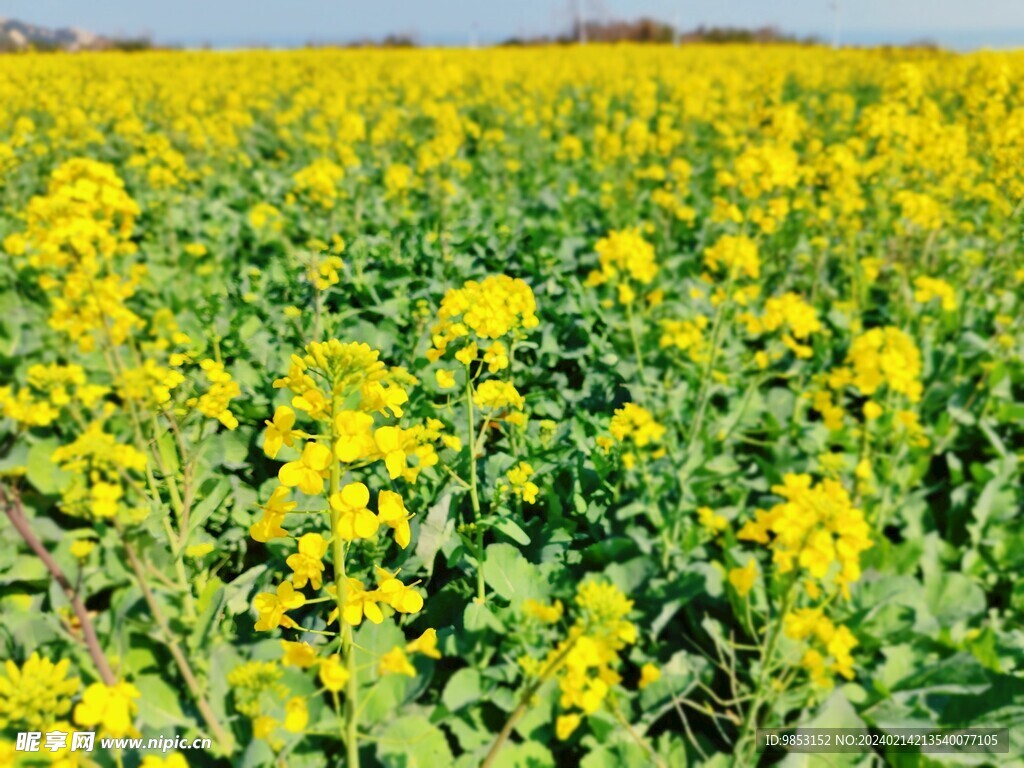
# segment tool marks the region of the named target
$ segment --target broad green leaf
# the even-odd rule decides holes
[[[56,495],[66,488],[71,481],[72,475],[62,470],[53,463],[52,458],[54,451],[59,445],[57,440],[48,438],[32,445],[28,452],[26,459],[27,479],[39,492],[48,495]]]
[[[423,715],[408,715],[393,720],[378,733],[376,739],[378,760],[384,768],[436,768],[451,764],[453,758],[444,733],[436,727]]]
[[[531,542],[529,535],[513,520],[507,517],[501,517],[494,523],[493,528],[499,531],[510,538],[515,542],[523,546],[528,546]]]
[[[154,728],[163,728],[169,731],[176,727],[180,730],[184,730],[181,726],[187,722],[179,702],[179,690],[168,683],[160,674],[145,674],[134,677],[133,684],[139,689],[144,706],[139,707],[139,716],[143,723]]]
[[[547,585],[544,581],[539,567],[529,562],[513,545],[502,543],[490,544],[486,549],[483,570],[485,582],[494,592],[510,601],[514,608],[527,598],[540,599],[547,593]]]
[[[450,711],[455,712],[470,704],[479,700],[481,695],[481,684],[479,671],[472,668],[464,668],[457,671],[449,680],[442,695],[442,702]]]
[[[554,768],[556,763],[548,747],[536,741],[525,741],[506,745],[499,754],[493,764],[494,768]]]

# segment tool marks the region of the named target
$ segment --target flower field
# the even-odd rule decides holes
[[[0,765],[81,766],[581,766],[1024,765],[1024,545],[1021,462],[1024,457],[1024,55],[774,47],[584,47],[472,50],[6,55],[0,101]],[[790,725],[861,727],[1008,727],[1012,748],[1001,754],[760,755],[755,730]],[[211,749],[19,750],[24,732],[212,739]]]

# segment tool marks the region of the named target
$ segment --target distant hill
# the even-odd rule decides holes
[[[146,38],[126,39],[101,36],[83,29],[68,27],[55,29],[31,24],[14,19],[0,18],[0,52],[17,52],[30,50],[47,51],[80,51],[118,49],[124,50],[150,48],[151,44]]]

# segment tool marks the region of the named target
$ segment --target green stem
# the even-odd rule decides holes
[[[691,447],[699,436],[708,400],[709,382],[719,350],[722,324],[724,324],[725,310],[731,300],[731,290],[733,286],[735,277],[735,270],[731,270],[725,289],[725,297],[716,309],[712,330],[711,351],[703,373],[698,391],[698,405],[695,420],[689,434]]]
[[[641,384],[646,390],[647,383],[643,357],[639,336],[635,321],[636,319],[633,309],[633,301],[626,304],[627,319]]]
[[[750,737],[751,728],[756,727],[758,713],[765,700],[765,687],[767,683],[767,679],[785,617],[791,607],[796,595],[795,587],[798,581],[794,578],[791,582],[775,621],[772,625],[761,658],[761,666],[753,702],[748,709],[734,750],[733,766],[750,764],[749,760],[739,758],[746,755],[746,745]]]
[[[724,445],[733,434],[742,420],[748,407],[753,395],[760,387],[766,378],[764,375],[756,375],[749,386],[745,394],[739,410],[736,416],[730,425],[726,430],[721,442]]]
[[[578,636],[567,640],[564,647],[535,680],[526,687],[521,695],[517,706],[505,723],[481,764],[481,768],[490,768],[496,759],[503,745],[509,738],[514,727],[528,709],[541,686],[551,678],[565,660],[576,644]]]
[[[666,768],[665,762],[657,753],[653,747],[628,721],[614,700],[610,700],[607,704],[609,710],[634,741],[646,752],[653,763],[658,768]]]
[[[181,525],[184,513],[184,507],[177,485],[177,480],[167,466],[159,449],[155,415],[153,421],[152,443],[147,443],[143,434],[142,420],[135,403],[130,399],[126,399],[138,450],[145,455],[151,451],[157,462],[164,477],[173,510]],[[183,588],[185,615],[191,622],[197,617],[191,586],[184,571],[183,550],[187,532],[183,526],[177,536],[165,516],[165,531],[167,535],[167,543],[176,562],[176,573]],[[103,312],[102,317],[106,343],[104,351],[104,358],[113,380],[117,381],[124,374],[125,366],[111,332],[107,315]],[[152,499],[158,506],[162,506],[162,500],[150,463],[147,459],[145,470]],[[94,282],[89,281],[95,298],[99,301]]]
[[[320,333],[322,309],[323,302],[322,297],[322,292],[314,286],[315,295],[314,302],[314,323],[312,336],[312,340],[315,341],[320,338]]]
[[[344,621],[344,608],[347,601],[347,576],[345,566],[346,555],[344,541],[340,534],[340,512],[331,507],[332,553],[335,571],[335,584],[341,651],[348,673],[344,711],[336,707],[339,718],[339,726],[345,742],[348,768],[359,768],[358,720],[358,682],[351,625]],[[337,461],[332,461],[329,479],[329,497],[338,492],[340,481],[340,466]],[[344,403],[336,393],[332,401],[331,415],[338,413]],[[336,439],[334,421],[332,415],[330,445],[334,446]]]
[[[483,530],[478,528],[477,533],[476,544],[478,565],[476,577],[477,583],[477,600],[481,605],[486,601],[486,592],[483,567],[484,559]]]
[[[472,381],[468,364],[466,370],[466,384],[465,395],[468,418],[468,428],[467,443],[469,455],[469,490],[473,514],[473,524],[480,525],[481,509],[479,497],[476,464],[476,453],[478,441],[476,434]],[[484,555],[483,538],[483,529],[478,527],[476,533],[477,602],[484,604],[486,597],[486,592],[483,574]]]
[[[152,443],[147,443],[144,437],[141,417],[133,400],[127,399],[128,409],[131,417],[137,449],[145,455],[151,450],[162,472],[169,494],[172,507],[181,527],[178,536],[174,533],[169,521],[164,518],[167,543],[176,562],[176,573],[183,588],[185,615],[191,622],[197,617],[192,590],[184,569],[183,550],[187,532],[184,521],[184,506],[177,485],[177,480],[169,470],[159,449],[155,415],[153,421]],[[111,333],[109,320],[106,313],[102,313],[105,341],[104,358],[113,380],[117,381],[124,373],[125,367]],[[162,506],[162,500],[150,463],[147,459],[145,470],[152,499],[158,506]],[[97,303],[100,299],[94,281],[90,281],[90,286]]]
[[[129,564],[135,575],[145,600],[161,634],[163,643],[170,653],[199,711],[215,739],[225,755],[230,755],[234,750],[235,744],[233,736],[220,723],[203,693],[202,688],[192,669],[190,662],[177,640],[150,587],[141,564],[133,548],[122,531],[117,529]]]
[[[181,538],[175,536],[169,518],[163,517],[163,524],[171,549],[171,553],[174,558],[175,572],[178,579],[178,588],[182,591],[185,613],[185,617],[191,621],[195,620],[197,616],[191,582],[188,578],[184,563],[184,533]]]

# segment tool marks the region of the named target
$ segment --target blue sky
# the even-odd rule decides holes
[[[0,16],[48,26],[78,26],[98,33],[128,35],[147,34],[160,42],[193,45],[208,43],[222,47],[257,44],[296,45],[309,41],[342,41],[407,32],[425,44],[466,44],[472,35],[485,44],[518,34],[532,35],[556,32],[568,27],[572,0],[255,0],[0,0]],[[841,40],[857,44],[896,43],[928,37],[953,48],[1024,46],[1024,0],[839,0]],[[690,28],[699,24],[756,26],[770,23],[788,31],[831,38],[834,18],[830,0],[581,0],[591,18],[652,16]]]

